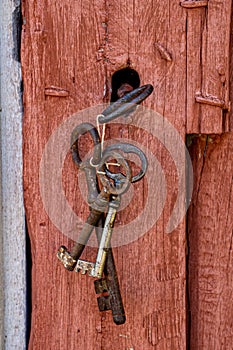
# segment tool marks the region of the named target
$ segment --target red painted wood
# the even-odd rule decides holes
[[[231,301],[233,296],[233,266],[232,262],[233,256],[232,244],[233,222],[233,201],[232,182],[233,164],[232,160],[233,142],[233,133],[219,135],[201,136],[193,140],[190,150],[195,170],[194,194],[188,217],[189,223],[189,230],[188,234],[189,240],[189,285],[190,307],[190,349],[231,349],[233,341],[233,330],[232,326],[233,310]]]
[[[230,106],[229,101],[229,49],[231,25],[231,12],[232,0],[209,0],[206,6],[193,9],[186,9],[187,17],[187,133],[221,133],[231,130],[229,123],[230,118],[229,113]],[[204,103],[199,103],[194,99],[197,94],[209,100],[211,96],[223,102],[226,106],[219,107]]]
[[[74,112],[108,100],[112,73],[128,63],[139,72],[142,83],[153,83],[156,91],[146,104],[164,114],[178,129],[183,139],[185,132],[185,99],[179,99],[178,95],[185,96],[185,79],[180,79],[181,74],[185,74],[185,22],[181,8],[175,0],[169,7],[167,2],[148,3],[116,1],[75,2],[69,1],[65,5],[57,2],[30,3],[26,0],[23,4],[24,14],[22,57],[24,84],[24,189],[28,228],[32,244],[33,267],[32,272],[32,324],[30,342],[30,349],[52,348],[89,349],[129,349],[158,347],[162,349],[175,349],[184,348],[186,343],[185,330],[186,321],[185,302],[185,229],[184,222],[170,235],[165,234],[165,230],[177,193],[177,176],[173,161],[166,148],[170,137],[162,130],[161,144],[149,134],[131,127],[107,129],[107,137],[124,137],[136,140],[154,153],[163,168],[167,183],[167,200],[163,213],[155,226],[141,238],[132,243],[114,250],[122,293],[127,315],[127,324],[118,327],[112,323],[111,313],[100,313],[97,308],[92,280],[74,273],[69,273],[62,268],[56,258],[56,250],[62,244],[73,245],[51,222],[44,209],[39,190],[39,165],[47,140],[54,130]],[[77,172],[69,155],[63,167],[63,188],[73,209],[85,219],[88,210],[79,193],[76,181]],[[125,210],[118,219],[121,225],[130,220],[143,208],[147,196],[146,182],[135,187],[135,204]],[[156,46],[157,42],[171,52],[174,62],[164,60]],[[149,190],[163,196],[164,189],[160,190],[155,176],[154,187]],[[96,250],[88,248],[83,258],[94,259]],[[154,216],[157,209],[149,206],[149,214]],[[183,47],[182,52],[177,51],[177,39]],[[178,16],[181,20],[179,24],[174,22]],[[152,131],[153,125],[146,125]],[[164,20],[164,12],[169,20]]]
[[[233,97],[233,25],[232,27],[233,19],[233,9],[231,12],[231,25],[230,42],[229,58],[230,72],[229,71],[230,82],[229,89],[230,101],[232,101]],[[229,130],[232,131],[233,131],[233,111],[231,107],[229,115]]]
[[[196,73],[189,63],[199,59],[197,53],[191,61],[192,46],[197,38],[199,47],[201,41],[199,33],[202,27],[204,18],[202,9],[184,9],[177,0],[139,2],[133,1],[97,0],[93,2],[84,1],[48,2],[32,2],[25,0],[23,4],[23,16],[22,61],[24,86],[24,186],[26,215],[32,248],[32,325],[29,349],[43,349],[186,349],[186,320],[185,219],[169,236],[165,231],[178,191],[178,174],[173,157],[177,155],[182,163],[184,155],[175,142],[172,146],[173,156],[168,151],[172,130],[166,131],[165,124],[167,120],[178,130],[184,141],[186,132],[221,132],[222,115],[219,107],[210,107],[213,113],[204,124],[204,111],[208,107],[193,107],[193,95],[200,80],[200,72]],[[72,241],[62,234],[46,213],[40,191],[39,171],[41,158],[47,141],[54,131],[74,113],[88,107],[109,101],[112,73],[128,64],[139,72],[141,83],[152,83],[155,88],[153,95],[146,101],[145,106],[152,108],[165,117],[164,126],[159,133],[160,141],[144,130],[154,130],[157,120],[147,120],[143,114],[139,116],[140,128],[124,125],[107,126],[106,134],[108,138],[125,138],[136,141],[154,154],[164,173],[167,193],[164,209],[154,227],[134,242],[114,249],[120,284],[127,315],[127,323],[122,326],[114,326],[110,312],[102,313],[98,311],[92,280],[86,276],[67,272],[59,263],[56,257],[56,250],[62,244],[72,247]],[[62,171],[63,190],[72,209],[85,220],[89,208],[81,196],[77,180],[77,171],[68,153]],[[133,201],[118,217],[118,223],[123,226],[144,208],[148,194],[147,179],[135,186]],[[202,313],[195,313],[196,293],[200,294],[199,280],[195,277],[191,283],[190,304],[193,309],[191,337],[192,345],[200,330],[199,324]],[[196,251],[195,239],[190,238],[190,276],[195,275],[194,263],[206,258]],[[154,166],[154,184],[150,189],[160,200],[165,192],[157,176],[160,172],[159,166]],[[195,219],[195,237],[199,236],[199,226],[205,221],[204,211],[192,209],[190,222]],[[215,160],[223,163],[224,150],[229,149],[230,143],[223,138]],[[209,59],[215,59],[207,55],[204,65],[207,75],[216,78],[216,67],[207,67]],[[199,152],[193,150],[194,172],[200,168]],[[143,219],[146,224],[149,218],[156,215],[157,208],[152,205]],[[83,257],[93,260],[97,250],[88,247]],[[51,170],[51,178],[57,174],[52,161],[45,173]],[[203,200],[214,210],[203,188]],[[210,0],[211,17],[215,11],[215,2]],[[201,88],[209,88],[209,82],[203,78]],[[200,341],[201,347],[209,338],[205,334]],[[224,338],[231,337],[231,333],[223,329]],[[207,32],[213,40],[212,26]],[[227,1],[222,11],[231,8]],[[222,44],[226,53],[227,38]],[[62,220],[70,220],[61,212]],[[195,30],[193,34],[189,30],[191,24]],[[210,191],[216,191],[211,182]],[[201,191],[195,186],[196,195]],[[192,16],[186,11],[195,11]],[[216,88],[215,95],[219,90],[219,83]],[[84,150],[88,142],[83,142]]]

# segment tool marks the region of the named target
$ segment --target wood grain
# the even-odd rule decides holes
[[[229,58],[230,71],[229,74],[230,83],[229,88],[230,101],[232,101],[233,99],[233,24],[232,26],[233,20],[233,9],[232,7],[231,16],[231,28],[230,39]],[[229,130],[232,131],[233,131],[233,111],[231,107],[229,115]]]
[[[127,315],[127,324],[118,327],[113,324],[110,313],[100,313],[97,308],[92,279],[73,273],[68,273],[56,260],[56,250],[62,243],[71,247],[72,241],[66,237],[55,227],[46,213],[40,194],[39,171],[41,157],[49,137],[57,127],[73,113],[83,109],[109,100],[110,95],[111,75],[118,69],[129,65],[138,71],[142,83],[153,83],[155,91],[145,104],[165,117],[163,124],[169,121],[179,132],[181,139],[185,140],[186,116],[186,15],[178,1],[105,1],[81,2],[67,1],[65,5],[58,2],[31,2],[24,0],[23,5],[24,23],[22,52],[24,87],[24,190],[27,221],[31,240],[33,264],[32,275],[32,320],[30,349],[141,349],[184,349],[186,345],[186,322],[185,219],[170,235],[165,232],[177,195],[179,174],[169,150],[172,132],[163,128],[159,131],[159,140],[145,129],[154,130],[157,120],[146,121],[141,114],[139,126],[112,125],[105,130],[108,138],[124,138],[136,141],[151,152],[161,165],[166,181],[166,203],[158,221],[150,230],[137,240],[114,250],[123,299]],[[68,155],[65,161],[62,175],[64,192],[73,210],[86,219],[88,209],[80,194],[77,182],[77,171]],[[144,209],[148,190],[146,180],[135,186],[135,201],[118,216],[118,225],[128,223]],[[163,183],[155,176],[161,170],[158,164],[154,171],[154,184],[149,190],[162,200],[164,193]],[[156,216],[158,209],[149,203],[149,211],[142,220],[146,224],[150,217]],[[179,150],[175,139],[172,149],[183,165],[184,157],[183,149]],[[88,247],[83,257],[93,259],[97,250]],[[168,51],[172,60],[164,60],[157,45]],[[56,176],[51,163],[51,177]],[[62,219],[67,220],[63,213]]]
[[[64,348],[77,349],[77,345],[81,349],[100,348],[100,338],[97,333],[101,323],[101,317],[97,309],[92,280],[84,280],[78,275],[68,273],[60,266],[56,257],[56,251],[61,244],[67,244],[67,238],[62,235],[49,219],[46,213],[40,196],[39,183],[39,166],[44,147],[49,137],[61,122],[78,110],[102,102],[104,91],[104,68],[97,60],[98,47],[102,33],[101,18],[97,15],[95,6],[101,11],[102,2],[95,2],[94,7],[87,2],[79,3],[70,1],[64,6],[59,3],[45,2],[41,3],[24,3],[24,20],[22,57],[25,88],[24,97],[25,114],[24,123],[24,185],[25,203],[28,228],[31,240],[33,266],[32,267],[32,318],[30,344],[29,349],[59,349]],[[45,89],[54,86],[69,92],[69,96],[63,97],[45,95]],[[73,168],[74,182],[77,176]],[[78,199],[73,197],[73,202]]]
[[[233,146],[232,148],[233,134],[229,133],[220,136],[214,135],[197,137],[192,143],[190,150],[195,171],[194,194],[188,217],[189,255],[189,291],[191,316],[190,321],[190,349],[231,349],[233,333],[232,325],[233,311],[231,300],[233,296],[232,263],[233,256],[232,245],[233,224],[232,207],[233,200],[232,181],[233,166],[232,157]]]
[[[185,348],[185,258],[184,241],[185,227],[183,222],[175,232],[170,235],[165,234],[165,228],[167,224],[172,204],[172,198],[177,181],[176,174],[171,158],[166,151],[166,145],[168,134],[163,130],[162,145],[150,138],[147,141],[149,149],[155,153],[165,173],[168,196],[163,213],[153,230],[131,245],[118,250],[118,254],[121,258],[123,273],[122,279],[123,293],[126,299],[127,314],[131,318],[124,328],[129,337],[127,344],[119,338],[117,329],[111,327],[112,343],[113,347],[128,348],[141,348],[146,349],[152,347],[163,349]],[[145,104],[166,117],[179,131],[182,136],[185,132],[185,100],[179,97],[184,95],[185,88],[184,81],[177,79],[181,76],[185,76],[185,41],[185,18],[182,14],[182,10],[175,2],[156,2],[150,1],[146,3],[135,1],[131,3],[111,1],[108,8],[109,14],[108,28],[109,38],[107,49],[109,60],[115,65],[108,65],[109,75],[115,70],[130,62],[132,67],[138,71],[142,80],[142,84],[150,82],[155,88],[153,95]],[[160,44],[171,54],[173,61],[164,60],[156,46],[156,42]],[[129,128],[128,138],[143,140],[133,128]],[[131,266],[129,271],[124,265],[124,257],[128,255],[127,250],[130,250],[129,260]],[[179,24],[174,26],[177,17],[181,18]],[[110,349],[110,344],[105,343],[106,349]],[[149,274],[145,273],[149,267]],[[151,322],[151,318],[158,321]],[[139,259],[133,259],[136,255]],[[154,271],[156,275],[152,277]],[[107,339],[107,329],[105,335]]]

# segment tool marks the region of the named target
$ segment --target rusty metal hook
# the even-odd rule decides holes
[[[75,128],[72,133],[71,138],[71,143],[70,141],[71,146],[72,156],[74,162],[79,168],[85,165],[84,164],[84,163],[80,157],[79,152],[78,146],[78,142],[77,142],[80,136],[86,133],[89,133],[94,143],[94,150],[92,160],[93,166],[97,166],[99,164],[101,157],[101,150],[100,137],[98,132],[94,125],[90,123],[82,123],[75,127]]]
[[[134,106],[139,104],[144,100],[151,94],[153,90],[153,86],[151,84],[147,84],[140,87],[126,94],[115,102],[109,105],[102,113],[98,120],[100,124],[103,124],[113,120],[129,111]]]
[[[71,146],[72,158],[77,167],[85,171],[86,180],[88,188],[88,203],[91,204],[95,201],[98,195],[98,189],[96,177],[96,171],[95,167],[99,164],[101,157],[101,146],[99,134],[97,130],[93,124],[89,123],[82,123],[76,126],[71,135],[71,139],[70,144]],[[94,143],[93,157],[84,161],[80,158],[78,146],[78,141],[79,137],[85,133],[89,133]],[[93,166],[90,164],[91,158]]]

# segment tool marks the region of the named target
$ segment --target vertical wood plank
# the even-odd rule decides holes
[[[202,79],[202,95],[206,96],[210,95],[215,96],[220,100],[225,101],[226,107],[228,107],[229,101],[229,55],[230,33],[231,7],[231,0],[225,1],[211,0],[208,1],[207,22],[203,32],[203,37],[206,42],[202,48],[203,55],[202,60],[203,64]],[[209,132],[216,133],[220,133],[224,131],[222,110],[218,107],[214,108],[210,106],[202,106],[203,110],[202,112],[201,133],[207,133],[209,128]]]
[[[233,101],[233,8],[232,6],[231,13],[231,25],[230,42],[229,57],[230,67],[230,71],[229,76],[230,82],[229,89],[230,101]],[[233,131],[233,111],[231,107],[229,115],[229,130],[232,131]]]
[[[26,350],[26,269],[25,252],[26,248],[25,237],[25,220],[23,196],[22,175],[22,118],[20,52],[20,1],[1,1],[0,6],[1,19],[0,26],[0,39],[1,43],[0,62],[0,69],[1,73],[0,82],[1,117],[0,126],[0,147],[1,151],[0,162],[0,190],[1,194],[0,198],[1,210],[0,232],[1,250],[1,273],[2,277],[0,287],[1,291],[0,322],[1,333],[0,338],[0,348],[8,350],[13,349]]]
[[[23,56],[24,95],[24,189],[27,220],[32,246],[33,268],[32,274],[33,302],[30,349],[52,348],[87,349],[178,349],[186,347],[185,272],[185,220],[170,234],[165,233],[177,193],[177,170],[168,149],[171,135],[162,129],[158,141],[143,129],[143,115],[139,126],[125,128],[114,126],[106,131],[110,138],[124,136],[137,141],[149,149],[157,157],[166,178],[166,204],[159,220],[150,231],[136,241],[114,250],[127,317],[126,325],[117,327],[112,322],[111,313],[98,313],[92,280],[74,273],[69,273],[60,266],[55,256],[57,249],[62,243],[71,247],[72,243],[53,225],[45,211],[39,188],[39,169],[41,157],[48,138],[58,126],[76,111],[102,102],[109,99],[111,75],[114,71],[129,64],[139,72],[142,83],[153,83],[156,90],[145,105],[157,111],[167,119],[179,131],[181,139],[185,139],[186,53],[186,28],[185,15],[178,1],[151,1],[142,3],[138,1],[119,1],[67,2],[63,4],[46,1],[42,4],[24,0]],[[77,172],[68,155],[63,170],[64,190],[72,208],[86,217],[88,210],[78,191],[76,182]],[[146,199],[146,181],[135,189],[138,206],[136,210],[140,211]],[[119,223],[130,221],[134,212],[133,206],[119,217]],[[155,180],[155,193],[162,197],[164,190]],[[173,60],[166,60],[161,53],[161,47],[168,51]],[[95,250],[88,248],[85,257],[93,258]],[[156,208],[151,208],[151,215],[156,215]],[[183,150],[178,155],[182,161],[184,157]],[[146,128],[154,128],[153,121]]]
[[[56,257],[56,251],[61,244],[66,244],[70,247],[72,243],[55,227],[46,214],[40,194],[39,171],[41,157],[46,143],[49,137],[62,121],[76,111],[103,101],[105,87],[104,68],[99,62],[98,57],[99,44],[102,40],[102,24],[101,11],[102,1],[88,2],[77,2],[69,1],[65,4],[44,1],[43,3],[25,1],[23,5],[24,11],[23,44],[22,50],[24,83],[25,83],[24,100],[25,109],[24,124],[24,187],[26,214],[31,241],[33,265],[32,270],[32,319],[30,343],[29,349],[54,348],[59,349],[63,348],[77,349],[77,343],[80,349],[100,348],[100,339],[98,331],[101,320],[97,307],[92,280],[83,279],[77,274],[70,274],[60,265]],[[73,178],[75,183],[77,172],[70,159],[70,165],[73,169]],[[71,199],[79,207],[77,198],[72,187],[73,195]]]
[[[194,9],[184,9],[187,13],[187,67],[188,71],[187,78],[187,89],[188,93],[187,108],[187,133],[220,133],[225,131],[229,131],[229,113],[227,113],[229,108],[229,56],[230,34],[231,12],[231,0],[225,1],[221,1],[209,0],[207,6]],[[222,105],[220,106],[197,102],[196,96],[204,97],[202,99],[217,99]]]
[[[233,309],[229,301],[233,298],[232,261],[232,231],[233,227],[232,206],[232,175],[233,169],[232,156],[233,146],[232,148],[233,134],[229,133],[220,136],[214,135],[200,137],[194,140],[190,150],[195,171],[194,194],[188,217],[189,243],[189,290],[191,317],[190,324],[190,349],[197,349],[215,348],[224,349],[232,349],[233,331],[232,327]]]
[[[108,339],[109,327],[104,327],[104,348],[138,348],[149,349],[153,347],[161,349],[172,349],[185,348],[186,340],[185,281],[185,225],[184,221],[170,236],[164,232],[170,215],[177,178],[170,157],[164,150],[169,142],[169,135],[163,130],[162,145],[148,138],[148,148],[155,153],[165,173],[167,184],[166,189],[168,193],[163,214],[152,230],[146,234],[142,238],[126,247],[118,248],[118,266],[121,273],[122,289],[125,296],[128,321],[121,332],[127,339],[120,337],[118,329],[111,327],[112,343]],[[130,62],[131,67],[138,71],[142,79],[142,84],[151,82],[155,88],[152,97],[144,104],[159,112],[178,129],[183,138],[185,134],[185,122],[186,36],[185,17],[177,1],[155,1],[141,2],[109,1],[108,6],[108,43],[107,50],[109,79],[114,71],[125,66]],[[138,138],[139,143],[143,143],[143,139],[131,127],[128,134],[129,139]],[[161,46],[172,57],[171,61],[166,60],[159,50]],[[129,256],[130,266],[124,264],[125,256]],[[141,120],[143,129],[143,116]]]
[[[201,71],[202,67],[201,63],[202,55],[201,47],[203,28],[205,22],[206,16],[204,8],[198,8],[190,10],[186,10],[187,14],[187,133],[199,133],[201,128],[202,114],[202,108],[200,104],[196,103],[195,96],[200,91],[201,87]]]

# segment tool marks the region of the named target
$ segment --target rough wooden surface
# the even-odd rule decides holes
[[[187,8],[187,105],[187,133],[219,133],[231,130],[228,111],[229,105],[229,49],[231,25],[231,10],[232,0],[209,0],[206,6],[195,8]],[[197,100],[200,95],[202,98],[199,103]],[[212,104],[215,99],[215,105]]]
[[[31,2],[26,0],[22,2],[24,20],[22,50],[24,90],[24,190],[27,221],[31,240],[33,264],[32,271],[32,320],[30,349],[137,349],[184,349],[186,345],[185,274],[185,220],[169,235],[164,232],[177,194],[177,174],[173,160],[166,148],[169,143],[169,135],[163,131],[159,142],[149,134],[130,127],[107,130],[108,137],[127,137],[136,140],[150,149],[161,164],[167,183],[167,195],[165,208],[156,225],[142,237],[134,242],[114,250],[123,298],[127,315],[127,323],[122,326],[114,326],[110,313],[100,313],[97,308],[92,279],[65,271],[56,259],[56,250],[62,244],[73,244],[52,223],[44,209],[39,190],[39,165],[46,142],[55,129],[74,112],[109,100],[110,83],[112,72],[129,64],[138,71],[142,83],[153,83],[156,91],[146,104],[164,115],[179,131],[183,140],[185,135],[185,113],[186,75],[186,13],[177,1],[106,1],[102,0],[77,2],[67,1],[65,5],[60,2]],[[84,219],[87,214],[87,207],[78,193],[76,181],[77,171],[68,156],[63,169],[64,190],[73,209],[82,213]],[[139,189],[144,187],[144,191],[136,191],[137,211],[143,206],[146,194],[145,181]],[[123,223],[131,218],[134,212],[127,209],[118,219]],[[85,256],[93,259],[96,250],[88,248]],[[154,190],[160,191],[155,179]],[[151,215],[155,214],[155,208],[151,207]],[[162,188],[158,195],[165,195]],[[176,154],[176,144],[173,148]],[[182,151],[178,156],[183,157]]]
[[[229,89],[230,101],[232,101],[233,99],[233,24],[232,26],[233,20],[233,9],[232,7],[231,16],[231,25],[230,42],[229,60],[230,68],[230,74],[229,72],[230,82]],[[233,110],[231,107],[229,118],[229,128],[232,132],[233,130]]]
[[[233,151],[233,134],[201,136],[193,140],[190,150],[195,171],[194,188],[194,194],[188,217],[189,257],[188,269],[189,273],[190,321],[190,349],[232,349],[233,339],[233,329],[232,325],[233,313],[232,301],[233,295],[233,251],[232,246],[233,224],[233,196],[232,185],[233,163],[232,157]]]
[[[0,224],[1,244],[1,273],[3,277],[0,288],[4,298],[1,302],[0,319],[2,334],[0,347],[7,350],[16,349],[26,349],[26,290],[25,231],[25,219],[23,198],[22,177],[22,114],[21,91],[21,77],[19,57],[20,43],[19,31],[20,27],[20,1],[10,1],[7,0],[0,3],[1,22],[0,27],[1,53],[0,67],[1,73],[1,133],[0,137],[1,159],[1,181],[0,185],[1,189],[1,220]]]

